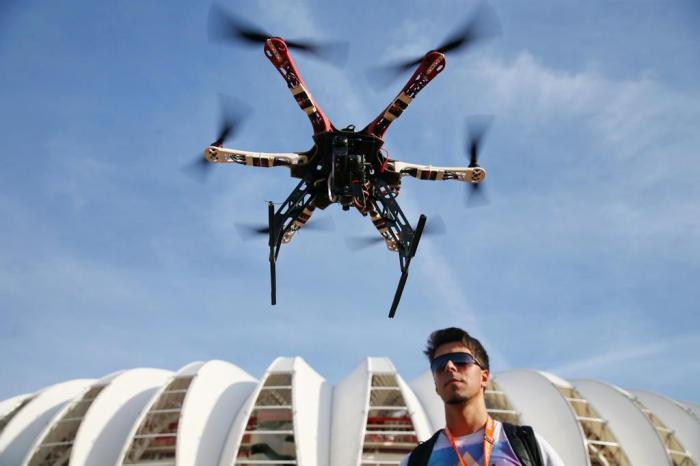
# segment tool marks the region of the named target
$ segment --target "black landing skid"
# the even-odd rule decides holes
[[[399,256],[401,275],[388,316],[394,318],[407,280],[410,263],[416,252],[426,221],[426,215],[420,215],[415,231],[411,226],[395,199],[396,195],[385,181],[380,178],[375,178],[374,193],[370,202],[374,210],[379,214],[381,227],[375,224],[382,233],[383,237],[393,243]],[[314,208],[313,203],[316,196],[316,189],[313,178],[303,179],[276,211],[272,202],[268,204],[269,242],[269,255],[271,286],[271,304],[276,305],[276,262],[281,246],[286,235],[292,234],[299,228],[298,221],[305,213]]]

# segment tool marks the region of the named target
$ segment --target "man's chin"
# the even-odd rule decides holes
[[[456,395],[453,395],[445,401],[446,404],[451,405],[457,405],[466,403],[468,401],[468,397],[454,394]]]

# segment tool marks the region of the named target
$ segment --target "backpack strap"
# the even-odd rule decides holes
[[[408,461],[407,466],[427,466],[435,444],[442,430],[438,430],[431,438],[419,444],[410,454]]]
[[[513,450],[523,466],[544,466],[536,436],[531,426],[518,426],[508,423],[503,422],[502,424],[504,431]]]

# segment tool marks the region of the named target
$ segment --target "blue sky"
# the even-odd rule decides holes
[[[247,242],[238,237],[233,222],[265,222],[265,200],[282,201],[295,184],[286,170],[219,165],[207,185],[196,184],[180,170],[214,138],[218,122],[218,92],[239,97],[255,110],[230,147],[271,152],[305,150],[311,146],[311,127],[261,50],[209,44],[205,35],[209,1],[13,1],[0,8],[0,144],[3,160],[0,183],[0,399],[73,378],[97,377],[118,369],[146,366],[174,369],[194,360],[225,359],[258,376],[277,355],[300,355],[331,382],[336,382],[368,356],[388,356],[409,381],[427,368],[421,352],[429,331],[451,325],[466,327],[487,344],[496,371],[522,367],[550,370],[566,378],[596,378],[631,389],[648,389],[682,400],[700,402],[698,284],[700,280],[700,161],[699,8],[694,1],[492,2],[501,22],[502,35],[472,52],[448,56],[447,67],[420,95],[386,135],[386,146],[394,159],[437,165],[463,165],[463,124],[469,114],[495,115],[482,155],[490,205],[464,209],[464,187],[455,182],[435,183],[406,179],[399,200],[409,218],[440,215],[447,225],[447,234],[422,240],[396,319],[385,318],[399,277],[398,258],[380,246],[360,252],[348,251],[344,238],[374,232],[369,220],[334,206],[315,215],[333,218],[335,233],[302,232],[281,252],[278,267],[278,306],[270,308],[266,240]],[[240,14],[282,36],[350,40],[349,62],[341,70],[297,54],[295,60],[316,100],[338,127],[366,124],[380,112],[403,84],[376,91],[365,75],[369,67],[429,51],[466,17],[476,3],[465,0],[426,2],[344,2],[260,0],[227,3]]]

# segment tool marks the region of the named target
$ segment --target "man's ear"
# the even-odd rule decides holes
[[[486,388],[490,379],[490,374],[489,370],[485,369],[482,372],[481,382],[481,386],[484,390]]]

